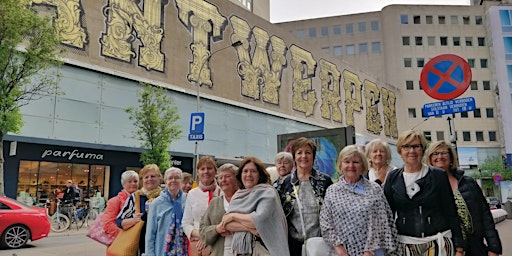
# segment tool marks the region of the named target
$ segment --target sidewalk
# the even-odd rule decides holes
[[[76,226],[73,226],[68,229],[68,230],[61,232],[56,232],[50,231],[48,237],[56,237],[65,236],[84,235],[84,236],[86,235],[88,231],[88,227],[82,227],[81,229],[77,230]]]

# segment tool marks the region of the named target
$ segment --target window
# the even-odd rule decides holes
[[[453,37],[453,46],[460,46],[460,37]]]
[[[480,108],[476,108],[473,112],[474,118],[481,118],[481,110]]]
[[[316,37],[317,33],[316,35],[316,28],[309,28],[309,37],[313,37],[312,38]]]
[[[450,15],[451,24],[458,24],[458,16],[454,15],[452,15],[451,17]]]
[[[429,15],[427,15],[426,18],[426,24],[433,24],[433,16]]]
[[[297,30],[296,29],[296,34],[299,39],[301,39],[305,37],[305,30],[301,29]]]
[[[353,34],[354,32],[354,30],[353,23],[348,23],[350,24],[346,24],[346,34]]]
[[[334,46],[333,48],[333,52],[335,56],[341,56],[342,54],[342,46]]]
[[[478,25],[483,25],[483,21],[482,16],[475,16],[475,24]]]
[[[415,43],[418,47],[419,46],[423,45],[422,38],[420,35],[419,37],[415,37]]]
[[[470,23],[470,17],[468,16],[464,16],[462,17],[463,21],[464,26],[465,25],[469,25]]]
[[[462,112],[460,113],[461,117],[462,118],[468,118],[468,112]]]
[[[429,131],[424,131],[423,134],[426,140],[428,141],[432,141],[432,139],[431,132]]]
[[[483,134],[483,132],[481,131],[477,131],[475,132],[476,136],[476,140],[479,141],[484,141]]]
[[[372,42],[372,52],[376,53],[380,53],[381,51],[381,43],[379,42]]]
[[[440,36],[440,45],[443,46],[447,46],[448,44],[448,38],[446,36],[442,36],[441,38]]]
[[[379,29],[379,22],[377,21],[371,21],[371,30],[374,31],[378,31]]]
[[[444,15],[440,16],[438,16],[438,24],[446,24],[446,20]]]
[[[429,36],[427,37],[428,45],[431,46],[435,46],[435,37],[433,36]]]
[[[424,67],[425,62],[424,59],[425,58],[417,58],[417,67]]]
[[[424,90],[423,89],[421,85],[421,81],[418,81],[418,86],[420,90]]]
[[[329,53],[330,51],[330,47],[323,47],[321,48],[325,53]]]
[[[471,141],[471,135],[469,131],[464,131],[462,132],[463,136],[463,141]]]
[[[347,50],[347,55],[354,55],[355,53],[355,46],[353,45],[348,45],[346,46]]]
[[[408,110],[409,118],[416,118],[416,109],[414,108],[409,108]]]
[[[488,133],[489,137],[489,141],[496,141],[496,132],[494,131],[489,131]]]
[[[414,24],[421,24],[421,17],[419,15],[415,15],[414,17],[413,15],[413,20]]]
[[[362,33],[366,32],[366,22],[359,22],[358,25],[358,32]]]
[[[403,36],[402,39],[402,43],[404,46],[409,45],[410,45],[410,37],[406,36]]]
[[[475,59],[469,59],[467,60],[470,67],[470,68],[474,68],[475,66]]]
[[[321,26],[321,34],[324,38],[325,37],[329,35],[329,30],[327,26],[323,26],[322,28]]]
[[[465,37],[465,45],[468,46],[472,46],[472,37]]]
[[[471,90],[478,90],[478,86],[476,81],[472,81],[471,80],[470,85]]]
[[[444,131],[436,131],[436,137],[438,141],[444,140]]]
[[[489,118],[494,118],[494,112],[493,108],[486,108],[486,117]]]
[[[490,86],[490,81],[483,81],[483,90],[490,90],[491,89]]]
[[[362,43],[360,44],[359,45],[359,53],[365,54],[363,53],[368,53],[368,47],[367,43]]]
[[[333,34],[336,35],[341,35],[341,26],[339,25],[334,25],[333,28]]]
[[[412,59],[410,58],[404,58],[404,67],[412,67]]]
[[[477,38],[478,44],[478,46],[485,46],[485,38],[483,37],[479,37]]]
[[[400,23],[402,24],[406,24],[410,23],[408,21],[408,15],[406,15],[402,14],[401,16],[400,14]]]
[[[406,89],[409,90],[414,90],[414,88],[413,81],[409,80],[407,80],[406,83]]]
[[[480,59],[480,64],[481,68],[487,68],[488,67],[487,60],[488,59]]]

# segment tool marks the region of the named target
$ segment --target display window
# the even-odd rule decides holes
[[[82,197],[103,196],[105,191],[105,177],[110,173],[110,167],[103,165],[96,165],[69,163],[50,162],[42,161],[27,161],[20,161],[19,169],[17,193],[20,196],[31,198],[34,204],[40,204],[45,203],[48,198],[52,196],[61,197],[65,188],[66,180],[72,180],[76,187],[80,188],[82,192]]]

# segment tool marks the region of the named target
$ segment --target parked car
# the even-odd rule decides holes
[[[500,200],[496,197],[487,197],[486,199],[491,209],[501,209],[501,204]]]
[[[33,241],[46,237],[47,237],[50,231],[50,225],[45,208],[33,207],[28,206],[13,199],[4,196],[0,196],[0,247],[6,247],[12,249],[20,248],[26,244],[29,239]]]

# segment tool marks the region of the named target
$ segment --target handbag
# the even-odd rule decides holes
[[[304,221],[302,211],[302,205],[300,201],[299,196],[297,189],[297,186],[295,186],[294,189],[299,210],[303,235],[304,239],[304,242],[302,246],[302,256],[326,256],[337,255],[333,247],[329,246],[323,239],[322,237],[313,237],[306,240],[307,235],[306,234]]]
[[[107,249],[107,253],[117,256],[133,256],[137,255],[138,248],[140,235],[142,229],[144,225],[144,221],[139,221],[133,226],[126,230],[122,230],[117,236],[112,243]],[[137,191],[134,196],[135,198],[135,213],[140,213],[140,191]]]
[[[96,218],[95,220],[89,229],[86,235],[88,237],[98,242],[107,246],[109,246],[113,241],[115,237],[105,232],[103,228],[103,217],[104,213],[100,213]]]

